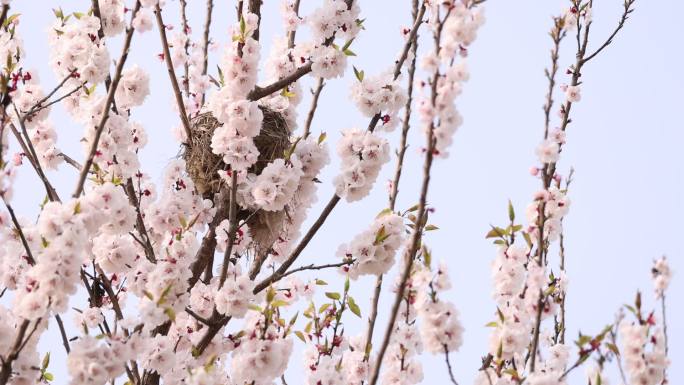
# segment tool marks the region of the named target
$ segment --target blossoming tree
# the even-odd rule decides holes
[[[284,0],[281,9],[285,36],[277,36],[270,52],[261,52],[261,8],[274,5],[260,0],[236,0],[230,44],[217,49],[222,58],[216,72],[207,67],[212,37],[213,1],[207,0],[202,35],[192,35],[186,10],[200,3],[179,0],[181,13],[174,20],[163,0],[93,0],[87,10],[54,9],[55,20],[48,32],[51,68],[61,81],[54,86],[41,83],[25,59],[22,30],[30,27],[30,15],[12,14],[9,0],[2,0],[0,58],[4,64],[0,80],[0,193],[5,209],[0,212],[0,288],[8,306],[0,305],[0,385],[56,382],[49,365],[66,366],[73,384],[265,384],[286,383],[285,369],[300,364],[305,384],[417,384],[423,380],[421,353],[444,357],[444,381],[457,382],[450,360],[461,345],[464,333],[456,306],[445,293],[451,286],[446,264],[432,261],[428,199],[432,166],[448,157],[453,135],[463,120],[454,104],[469,77],[466,59],[484,21],[483,0],[411,0],[413,24],[402,31],[403,46],[383,73],[367,74],[355,67],[349,97],[368,121],[344,130],[334,147],[341,169],[330,182],[318,178],[331,156],[325,134],[313,134],[312,123],[324,85],[346,72],[356,36],[366,33],[360,0],[321,0],[313,12],[300,13],[300,0]],[[497,247],[492,267],[494,309],[489,346],[484,347],[477,385],[562,384],[573,370],[591,361],[589,385],[608,384],[604,367],[615,362],[624,384],[651,385],[667,383],[668,347],[665,319],[665,295],[671,275],[666,258],[656,260],[652,272],[662,314],[642,308],[641,295],[606,326],[571,343],[566,338],[566,278],[563,220],[569,209],[572,171],[563,176],[557,167],[574,106],[581,101],[582,75],[615,38],[633,11],[635,0],[626,0],[617,26],[609,37],[590,40],[593,0],[569,0],[566,9],[553,19],[542,142],[537,147],[538,164],[530,171],[541,183],[520,221],[510,201],[507,224],[482,231]],[[178,115],[177,139],[182,154],[167,165],[160,184],[138,157],[149,139],[145,127],[135,121],[136,110],[150,95],[149,74],[126,59],[137,35],[156,29]],[[381,169],[395,163],[387,201],[380,206],[375,220],[359,229],[353,239],[340,239],[335,262],[317,264],[299,257],[336,208],[364,199],[375,186]],[[37,218],[23,218],[11,205],[18,198],[13,182],[18,170],[35,173],[46,193]],[[50,109],[59,102],[82,129],[83,161],[75,160],[57,148],[58,128],[51,123]],[[410,208],[396,206],[404,169],[422,167],[418,203]],[[68,354],[65,362],[51,364],[49,352],[38,352],[39,338],[54,333]],[[422,166],[404,163],[411,129],[422,132]],[[46,169],[79,175],[72,192],[58,191],[46,175]],[[319,183],[333,183],[336,191],[320,213],[311,213]],[[353,298],[349,288],[355,280],[373,280],[375,289],[368,302]],[[558,54],[562,43],[576,45],[575,63],[561,70]],[[368,319],[365,331],[357,335],[345,335],[345,325],[352,316]],[[315,79],[311,106],[301,106],[303,77]],[[328,283],[301,274],[336,268],[339,279]],[[387,139],[396,134],[400,143],[394,157]],[[398,275],[390,285],[382,281],[396,264]],[[388,313],[386,326],[376,322],[379,311]],[[383,289],[392,293],[390,303],[379,301]],[[63,316],[75,318],[75,329],[66,328]],[[302,227],[308,214],[315,218],[309,228]],[[122,44],[120,53],[109,48],[115,40]],[[300,345],[301,358],[293,359],[295,345]],[[58,328],[47,329],[52,318]]]

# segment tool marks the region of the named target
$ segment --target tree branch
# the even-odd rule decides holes
[[[176,101],[180,118],[186,134],[186,144],[189,146],[192,142],[192,133],[190,123],[186,111],[182,95],[175,72],[171,57],[169,46],[165,30],[165,25],[163,21],[159,5],[155,5],[155,14],[161,41],[162,45],[164,58]]]
[[[77,199],[82,192],[89,171],[93,163],[97,150],[102,132],[109,116],[110,110],[113,104],[114,100],[115,91],[120,80],[122,71],[127,58],[135,28],[131,24],[127,29],[120,58],[117,64],[112,82],[108,90],[108,94],[105,103],[101,118],[95,132],[95,136],[91,145],[88,156],[79,176],[79,179],[75,190],[72,196]],[[132,21],[135,17],[141,6],[140,1],[137,0],[131,16]]]

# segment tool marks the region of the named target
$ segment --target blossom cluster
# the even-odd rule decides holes
[[[397,114],[406,102],[407,97],[405,91],[397,78],[396,80],[391,72],[387,72],[376,76],[365,76],[351,87],[351,98],[354,102],[359,110],[367,117],[372,117],[376,115],[382,115],[382,128],[389,131],[396,127],[399,121]]]
[[[343,197],[350,202],[359,200],[367,196],[376,180],[382,165],[389,160],[389,145],[387,141],[371,132],[354,129],[342,131],[342,137],[337,145],[337,153],[341,159],[342,173],[335,178],[334,182],[338,196]]]
[[[344,269],[354,280],[362,275],[381,275],[387,272],[394,264],[396,252],[402,244],[405,230],[403,218],[395,214],[382,212],[368,229],[355,237],[350,243],[341,245],[338,251],[338,256],[354,263]]]
[[[246,97],[256,84],[259,58],[259,42],[251,37],[258,23],[258,15],[247,13],[242,16],[242,22],[232,28],[232,33],[235,37],[233,42],[223,57],[221,65],[224,83],[219,91],[211,95],[207,106],[213,115],[223,125],[216,129],[212,137],[211,146],[213,152],[223,157],[224,162],[234,170],[243,171],[247,169],[257,161],[259,152],[254,143],[253,138],[260,132],[263,115],[256,102],[249,101]]]

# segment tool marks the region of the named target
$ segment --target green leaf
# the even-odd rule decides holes
[[[349,49],[344,49],[343,52],[346,56],[356,56],[356,54],[352,51]]]
[[[327,134],[325,132],[321,132],[321,133],[318,138],[318,142],[317,142],[319,145],[323,143],[327,137]]]
[[[288,302],[287,302],[283,300],[276,300],[272,302],[271,301],[271,306],[274,307],[280,307],[288,305]]]
[[[327,285],[327,282],[323,280],[319,279],[316,279],[315,281],[316,285]]]
[[[349,291],[350,285],[350,281],[348,275],[345,281],[344,290],[345,293]]]
[[[47,352],[44,357],[42,361],[41,368],[43,370],[45,370],[48,366],[50,362],[50,352]]]
[[[351,39],[344,44],[342,48],[343,51],[348,49],[351,45],[353,42],[355,38],[353,38]]]
[[[392,209],[388,208],[385,208],[376,215],[376,219],[392,213]]]
[[[306,343],[306,339],[301,331],[295,331],[294,334],[302,341]]]
[[[85,14],[80,12],[73,12],[73,14],[75,18],[80,20]]]
[[[499,323],[494,321],[488,323],[484,326],[487,327],[499,327]]]
[[[360,318],[361,318],[361,311],[359,307],[356,303],[354,299],[350,296],[348,298],[348,304],[351,311]]]
[[[243,15],[242,17],[241,15],[240,22],[240,30],[243,36],[245,35],[246,29],[246,22]]]
[[[364,74],[365,75],[363,70],[359,71],[354,65],[353,67],[354,73],[356,77],[359,82],[362,82],[364,78]]]
[[[164,313],[171,321],[175,321],[176,317],[176,313],[175,312],[172,308],[168,307],[164,309]]]
[[[220,67],[220,66],[217,65],[217,67],[219,78],[219,82],[222,87],[225,83],[225,80],[224,75]]]
[[[54,378],[53,374],[48,372],[44,372],[42,375],[45,380],[49,381],[53,381],[54,379]]]
[[[327,310],[331,305],[330,303],[326,303],[322,305],[321,306],[318,311],[319,314],[321,314]]]
[[[492,226],[492,228],[486,235],[486,239],[493,238],[504,238],[506,234],[506,230],[503,229],[499,227]]]
[[[326,297],[327,297],[334,300],[339,300],[341,297],[339,293],[335,292],[327,292],[325,293]]]
[[[508,216],[511,223],[513,223],[515,219],[515,215],[514,208],[510,199],[509,198],[508,205]]]
[[[21,15],[19,14],[14,14],[8,17],[7,18],[3,24],[3,27],[7,27],[8,26],[16,19]]]
[[[431,224],[429,224],[425,227],[425,231],[432,231],[440,229],[436,226]]]

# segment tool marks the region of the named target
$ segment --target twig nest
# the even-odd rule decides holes
[[[182,156],[186,162],[187,171],[193,181],[198,192],[206,199],[213,199],[220,196],[219,191],[221,180],[218,171],[226,169],[226,165],[220,156],[213,153],[211,147],[212,138],[215,130],[222,125],[210,112],[205,112],[198,115],[191,120],[191,128],[192,138],[190,146],[185,146]],[[248,169],[249,174],[260,175],[269,163],[275,160],[284,158],[285,151],[291,147],[290,132],[286,121],[282,114],[262,106],[259,106],[263,114],[262,126],[259,134],[254,138],[254,142],[259,152],[258,161]],[[275,211],[258,210],[253,213],[244,209],[239,209],[237,216],[239,220],[246,220],[250,230],[257,256],[262,258],[270,251],[273,244],[277,239],[286,216],[285,210]]]
[[[187,170],[198,191],[204,198],[211,199],[216,192],[217,194],[221,181],[217,171],[226,169],[226,165],[220,156],[213,153],[211,147],[211,142],[215,129],[223,125],[209,111],[198,115],[191,120],[191,128],[192,138],[190,146],[185,146],[182,156],[186,162]],[[248,171],[259,176],[267,164],[278,158],[283,158],[285,151],[291,146],[289,129],[286,121],[281,113],[259,106],[263,114],[263,119],[260,133],[254,138],[254,142],[259,152],[258,160]]]

